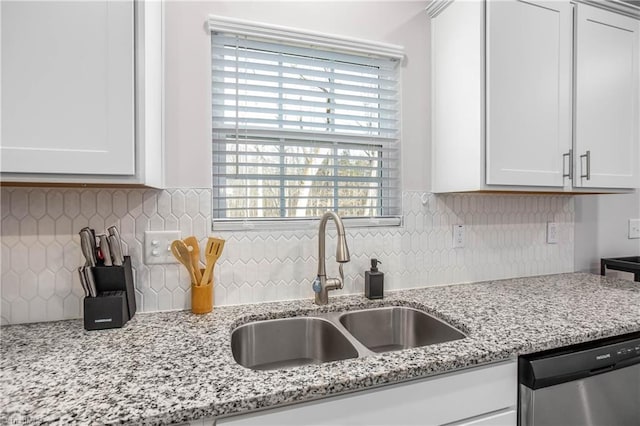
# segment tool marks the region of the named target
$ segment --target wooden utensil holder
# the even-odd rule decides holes
[[[206,285],[196,285],[193,282],[191,286],[191,291],[192,313],[197,314],[203,314],[211,312],[213,308],[213,277],[212,275],[209,281]]]

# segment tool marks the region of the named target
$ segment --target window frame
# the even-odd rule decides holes
[[[304,47],[314,47],[337,52],[397,60],[400,64],[405,59],[402,46],[325,34],[304,30],[248,21],[232,18],[210,15],[208,22],[210,32],[228,34],[234,36],[240,36]],[[213,213],[215,202],[212,193],[212,229],[224,230],[304,229],[316,226],[319,217],[292,217],[244,218],[218,219]],[[400,147],[401,135],[401,70],[397,69],[397,90],[397,117],[398,121],[396,141],[397,145],[395,151],[397,167],[397,196],[398,204],[395,214],[375,217],[343,217],[346,227],[357,227],[396,226],[402,225],[402,185],[400,173],[401,167]],[[213,133],[211,143],[213,143]]]

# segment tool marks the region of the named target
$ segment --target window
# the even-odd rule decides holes
[[[301,41],[301,33],[282,31],[274,37],[270,27],[242,26],[244,31],[221,29],[212,23],[213,198],[214,227],[226,222],[237,223],[316,218],[328,210],[336,211],[342,218],[367,218],[366,224],[379,222],[399,224],[401,193],[399,163],[399,56],[361,51],[352,47],[344,48],[345,41],[314,35],[313,47],[307,40]]]

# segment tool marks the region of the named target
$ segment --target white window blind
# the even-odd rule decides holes
[[[213,30],[212,37],[213,186],[213,221],[252,221],[318,217],[328,210],[334,210],[344,218],[399,218],[401,211],[399,156],[399,74],[397,57],[346,52],[288,42],[282,39],[263,38]]]

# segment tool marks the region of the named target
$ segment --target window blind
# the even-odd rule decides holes
[[[334,210],[344,218],[380,218],[399,217],[401,210],[399,158],[399,75],[397,58],[351,53],[229,33],[213,31],[212,36],[213,191],[213,221],[265,220],[320,217],[327,210]]]

